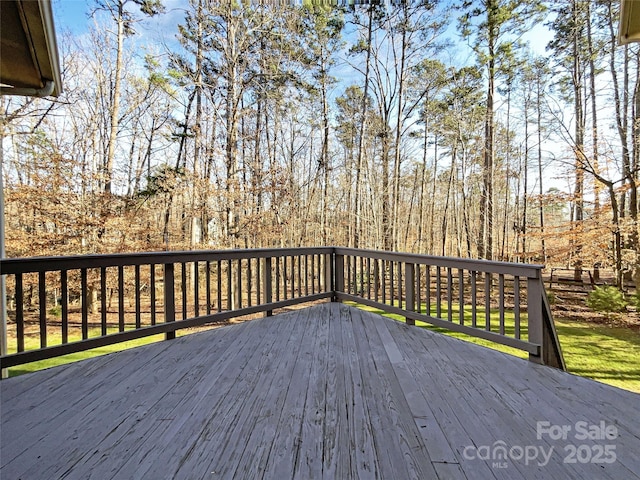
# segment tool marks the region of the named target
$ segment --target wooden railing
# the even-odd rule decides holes
[[[338,300],[349,300],[403,316],[409,324],[419,321],[495,342],[528,352],[531,361],[566,370],[541,275],[543,266],[512,263],[340,248],[334,248],[336,296]]]
[[[9,352],[0,356],[0,367],[4,368],[162,333],[166,339],[173,339],[177,330],[218,322],[262,312],[270,316],[274,309],[325,299],[340,301],[349,300],[401,315],[411,324],[418,320],[520,349],[529,353],[530,360],[564,369],[564,364],[541,279],[539,266],[327,247],[312,248],[178,252],[38,258],[8,259],[0,262],[0,270],[6,277],[8,306],[11,330]]]
[[[3,368],[163,333],[168,340],[174,338],[176,330],[198,326],[262,312],[269,316],[274,309],[333,297],[332,274],[332,248],[322,248],[273,249],[179,252],[12,259],[0,261],[0,271],[7,276],[7,298],[15,329],[10,336],[15,338],[14,352],[1,356],[0,361]]]

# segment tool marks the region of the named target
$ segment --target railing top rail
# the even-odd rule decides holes
[[[472,271],[503,274],[508,274],[521,277],[532,278],[540,278],[544,265],[526,264],[485,260],[457,258],[453,257],[445,257],[417,254],[397,252],[391,252],[363,249],[358,249],[342,247],[334,247],[335,254],[348,255],[358,255],[376,259],[402,261],[403,262],[448,267],[459,268]]]
[[[270,248],[223,250],[176,251],[113,254],[87,254],[70,256],[10,258],[0,260],[0,274],[30,273],[47,271],[156,264],[254,258],[261,258],[279,256],[325,254],[335,253],[345,255],[359,255],[377,259],[402,261],[412,263],[458,268],[481,272],[510,274],[530,278],[539,278],[544,265],[538,265],[436,256],[419,254],[338,247],[297,247],[293,248]]]
[[[90,254],[55,257],[40,257],[10,258],[0,260],[0,274],[30,273],[50,271],[90,268],[127,266],[204,261],[256,258],[321,254],[330,254],[334,252],[334,247],[297,247],[295,248],[273,248],[222,250],[176,251],[156,252],[148,252],[128,254]]]

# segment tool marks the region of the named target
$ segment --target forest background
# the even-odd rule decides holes
[[[640,51],[637,45],[617,45],[618,0],[477,0],[427,1],[341,7],[310,3],[213,1],[99,0],[89,4],[80,22],[67,29],[61,13],[85,9],[84,2],[54,1],[65,92],[55,100],[0,96],[7,257],[136,251],[334,245],[549,264],[579,270],[597,265],[615,269],[617,282],[640,275],[638,220],[638,187],[640,79]]]

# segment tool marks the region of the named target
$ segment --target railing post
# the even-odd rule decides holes
[[[543,324],[542,299],[543,292],[541,287],[541,283],[538,278],[527,278],[527,303],[528,325],[528,342],[540,345],[539,355],[529,354],[529,360],[536,363],[543,364],[543,358],[542,353],[545,347],[544,342],[544,328]]]
[[[405,310],[413,312],[415,309],[415,265],[412,263],[405,263]],[[407,324],[411,325],[415,325],[415,320],[409,317],[405,317]]]
[[[264,257],[263,273],[264,303],[268,304],[272,302],[272,257]],[[263,313],[265,317],[269,317],[273,315],[273,310],[267,310]]]
[[[542,302],[543,334],[543,349],[541,353],[544,364],[550,366],[566,371],[566,366],[561,347],[553,319],[551,310],[542,279],[540,277],[539,282],[542,293],[541,304]]]
[[[175,320],[175,293],[174,286],[175,282],[174,275],[174,263],[164,264],[164,319],[165,323],[174,322]],[[175,339],[176,335],[175,331],[165,333],[165,339],[168,340]]]
[[[334,254],[334,269],[333,284],[332,282],[334,295],[333,293],[332,301],[334,302],[338,301],[337,298],[336,292],[344,292],[344,255],[338,254]]]

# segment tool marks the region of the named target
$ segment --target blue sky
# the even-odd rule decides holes
[[[75,34],[83,34],[94,21],[90,16],[96,5],[93,0],[52,0],[52,5],[56,30],[59,40],[64,32],[69,31]],[[143,37],[152,42],[161,41],[170,42],[174,40],[177,32],[177,24],[184,21],[184,6],[188,5],[188,0],[163,0],[166,12],[150,21],[143,27],[136,29],[139,39]],[[132,3],[131,8],[139,8]]]
[[[66,30],[70,30],[75,33],[80,33],[86,30],[89,20],[87,16],[89,11],[89,3],[83,0],[53,0],[52,5],[56,29],[59,34]]]

